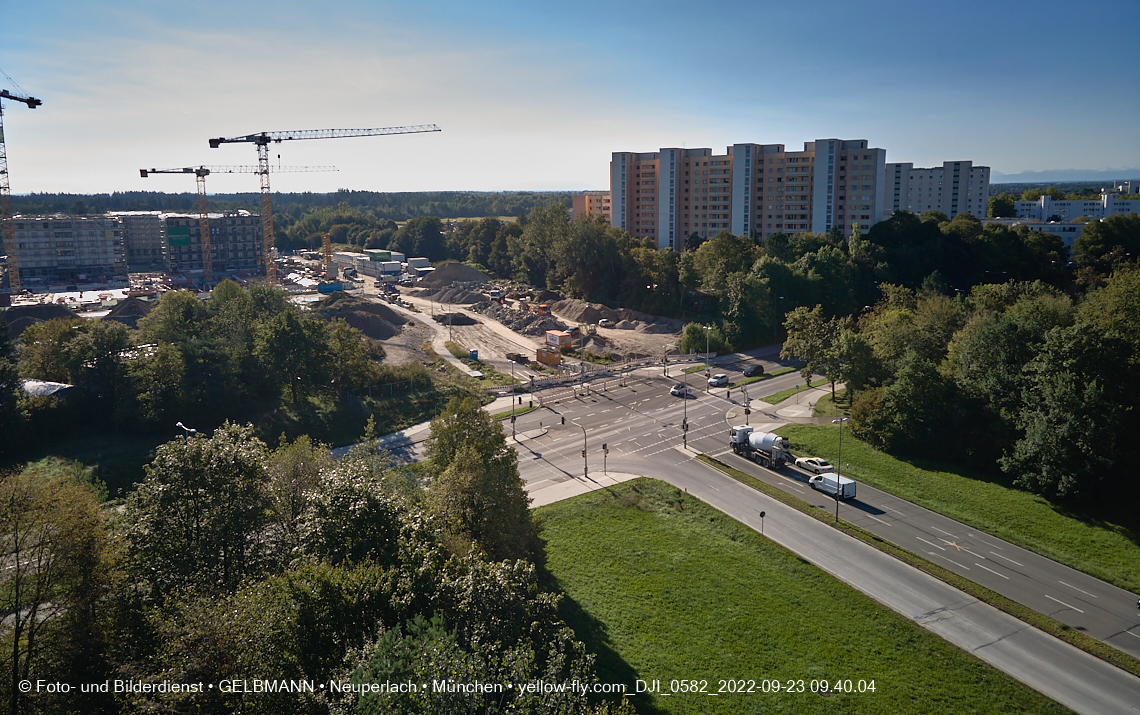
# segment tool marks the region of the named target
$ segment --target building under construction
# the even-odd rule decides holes
[[[203,266],[198,214],[151,212],[115,212],[97,216],[15,216],[13,224],[20,274],[29,288],[41,283],[88,281],[126,276],[128,272],[202,272]],[[264,251],[260,216],[244,211],[233,213],[209,213],[211,253],[216,280],[226,273],[252,272],[261,270]]]
[[[263,266],[264,246],[261,220],[259,216],[246,211],[239,211],[235,213],[209,213],[210,242],[213,271],[217,273],[251,271]],[[170,271],[189,272],[204,270],[199,214],[169,214],[164,214],[164,225]]]

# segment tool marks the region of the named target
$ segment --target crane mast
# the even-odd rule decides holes
[[[3,123],[3,102],[0,101],[0,222],[2,226],[3,238],[8,257],[10,291],[13,295],[21,291],[21,285],[18,262],[18,246],[15,240],[13,217],[14,213],[12,204]],[[29,96],[14,94],[6,90],[0,90],[0,99],[9,99],[21,102],[27,105],[29,109],[34,109],[42,104],[41,100]]]
[[[262,167],[244,166],[187,167],[172,169],[140,169],[141,178],[147,178],[149,174],[184,174],[193,173],[196,177],[198,196],[200,242],[202,253],[204,285],[208,286],[213,280],[211,233],[209,224],[205,178],[212,173],[262,173]],[[337,171],[336,167],[280,167],[275,171],[282,172],[315,171]],[[264,165],[265,176],[268,177],[268,161]],[[266,198],[263,192],[262,198],[263,208],[263,218]],[[267,262],[267,272],[272,262]]]
[[[276,281],[276,268],[272,258],[275,242],[273,228],[270,184],[269,177],[269,144],[297,140],[358,137],[435,132],[441,131],[439,127],[433,124],[367,129],[341,129],[297,130],[274,132],[261,132],[243,136],[213,138],[208,140],[211,148],[217,148],[224,143],[253,143],[257,146],[261,197],[266,279],[267,285],[274,285]]]

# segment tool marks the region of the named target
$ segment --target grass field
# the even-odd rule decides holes
[[[848,432],[843,443],[844,473],[857,480],[888,492],[1131,591],[1140,593],[1140,534],[1119,522],[1065,511],[1040,497],[1012,487],[1007,479],[974,473],[964,468],[927,461],[904,461],[888,455],[852,438]],[[791,425],[776,430],[791,440],[794,453],[811,453],[833,461],[838,452],[838,429],[830,426]]]
[[[789,389],[769,395],[761,397],[761,400],[770,404],[777,404],[790,397],[804,390],[803,387]],[[826,379],[820,379],[810,383],[809,387],[813,388],[828,384],[830,382]]]
[[[818,400],[813,409],[813,416],[818,417],[833,417],[848,416],[851,406],[847,396],[847,392],[846,388],[836,390],[836,399],[833,401],[830,394],[825,395]]]
[[[1068,711],[839,582],[746,527],[662,482],[640,479],[536,510],[543,517],[549,568],[557,588],[566,592],[562,615],[598,657],[597,668],[602,682],[660,681],[666,694],[674,681],[707,681],[707,691],[718,692],[721,679],[754,680],[761,690],[765,681],[804,683],[803,693],[634,695],[629,700],[643,713],[896,713],[1060,713]],[[854,687],[874,681],[874,692],[833,693],[828,697],[812,692],[812,682],[849,680]]]

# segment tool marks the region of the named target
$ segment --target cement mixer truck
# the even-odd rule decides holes
[[[755,432],[751,426],[733,426],[730,432],[730,446],[735,454],[751,459],[761,466],[767,468],[780,469],[793,460],[787,438],[768,432]]]

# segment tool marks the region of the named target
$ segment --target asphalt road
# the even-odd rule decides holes
[[[830,511],[835,502],[806,488],[806,476],[791,468],[778,475],[728,453],[726,411],[734,405],[723,397],[724,389],[694,389],[695,397],[686,401],[667,393],[675,378],[658,377],[630,382],[628,387],[571,398],[520,417],[515,428],[541,435],[519,444],[520,471],[531,493],[571,480],[583,481],[583,429],[591,478],[603,471],[603,443],[610,449],[604,464],[609,471],[660,477],[759,531],[759,511],[767,511],[765,535],[893,609],[1080,713],[1140,712],[1140,679],[1039,631],[923,573],[731,479],[693,459],[698,450],[716,455],[742,470],[777,484]],[[861,484],[857,499],[840,507],[842,516],[947,566],[956,560],[966,576],[1058,619],[1079,618],[1085,631],[1131,653],[1131,639],[1140,644],[1140,623],[1132,595]],[[781,390],[802,381],[795,373],[749,386],[752,399]],[[687,407],[689,449],[681,448],[681,423]],[[752,424],[766,419],[754,409]]]

